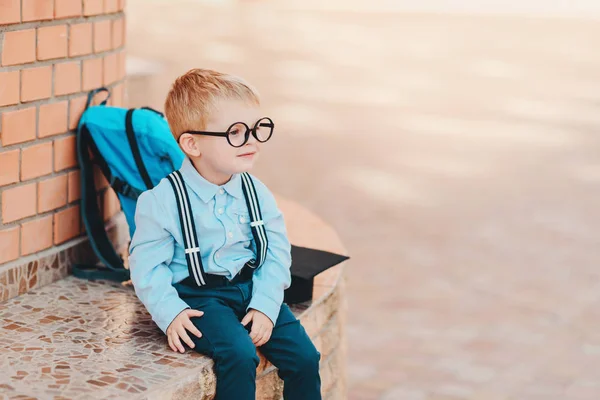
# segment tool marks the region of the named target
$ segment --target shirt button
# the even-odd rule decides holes
[[[231,238],[233,237],[233,233],[231,232],[232,231],[228,232],[228,237]]]
[[[224,212],[223,208],[219,208],[218,210],[218,214],[223,214]]]
[[[245,223],[246,221],[245,217],[241,216],[240,217],[240,223]]]
[[[216,253],[215,256],[216,259],[219,259],[220,257],[219,253]]]
[[[224,190],[222,188],[219,190],[219,194],[222,194],[220,195],[224,194]]]

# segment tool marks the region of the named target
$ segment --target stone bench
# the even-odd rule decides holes
[[[33,290],[0,304],[0,368],[0,392],[12,399],[79,399],[101,398],[130,399],[210,399],[214,397],[216,383],[210,359],[191,351],[182,354],[171,351],[162,332],[157,328],[131,288],[115,282],[87,281],[69,277]],[[325,399],[346,399],[344,331],[344,296],[343,263],[321,274],[316,278],[313,301],[292,307],[322,354],[321,369],[323,394]],[[292,244],[344,253],[342,244],[334,231],[311,213],[293,203],[278,198],[279,205],[284,213]],[[257,373],[257,399],[281,399],[283,385],[276,373],[276,369],[262,357]]]

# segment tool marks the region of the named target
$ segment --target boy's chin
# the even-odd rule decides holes
[[[236,172],[234,173],[240,173],[249,172],[253,167],[255,163],[257,156],[254,156],[253,159],[249,160],[245,160],[243,159],[237,160],[235,167]]]

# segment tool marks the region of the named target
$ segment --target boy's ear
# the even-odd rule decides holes
[[[184,152],[189,156],[195,157],[199,157],[201,153],[198,144],[193,135],[187,134],[184,133],[180,138],[179,142],[180,146]]]

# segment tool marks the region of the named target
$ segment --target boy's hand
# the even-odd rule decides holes
[[[195,345],[186,331],[186,329],[199,338],[203,336],[201,333],[194,325],[190,319],[190,317],[200,317],[205,313],[201,311],[190,309],[185,309],[171,322],[166,331],[170,348],[174,351],[184,353],[185,349],[181,343],[180,339],[184,341],[190,348],[194,348]]]
[[[252,326],[250,336],[252,340],[256,347],[259,347],[267,343],[271,336],[273,328],[273,323],[266,315],[261,312],[257,310],[251,309],[247,314],[241,321],[242,325],[246,326],[248,323],[252,322]]]

